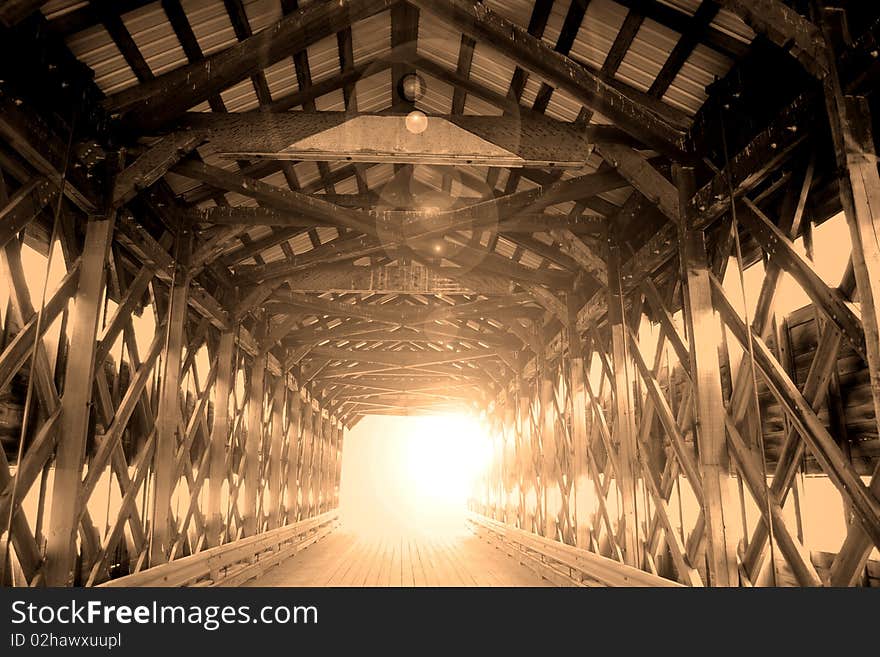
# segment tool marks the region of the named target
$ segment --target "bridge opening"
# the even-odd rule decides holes
[[[479,493],[479,483],[492,458],[489,436],[476,416],[466,413],[423,416],[368,416],[348,434],[343,458],[340,497],[340,512],[343,529],[366,536],[411,534],[444,537],[458,536],[465,532],[469,500]]]

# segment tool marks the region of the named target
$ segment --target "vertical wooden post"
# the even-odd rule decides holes
[[[513,397],[507,389],[505,389],[504,398],[504,409],[503,430],[505,439],[504,450],[503,475],[504,479],[504,490],[506,501],[504,522],[516,526],[517,500],[514,493],[518,486],[516,447],[517,440],[515,430],[515,419],[516,409],[514,405]]]
[[[323,469],[324,447],[324,433],[323,410],[319,405],[313,417],[312,430],[312,483],[311,487],[313,496],[314,514],[316,516],[322,512],[322,507],[323,499],[322,490],[324,475]]]
[[[685,316],[690,347],[690,362],[694,391],[694,426],[699,452],[706,524],[707,554],[711,584],[715,586],[738,586],[738,572],[736,555],[738,515],[732,501],[724,418],[726,412],[723,400],[718,350],[720,339],[718,320],[713,310],[707,253],[704,232],[691,228],[690,206],[694,191],[694,169],[675,165],[675,175],[679,188],[682,217],[679,231],[680,257],[685,287]]]
[[[220,544],[225,512],[221,509],[222,493],[222,485],[227,476],[226,462],[228,441],[230,433],[229,414],[229,401],[234,375],[233,363],[234,331],[228,328],[221,333],[218,348],[218,361],[214,395],[213,420],[211,433],[209,483],[207,514],[207,543],[209,548]]]
[[[589,479],[587,463],[587,446],[588,436],[585,382],[585,367],[582,343],[577,328],[577,303],[570,296],[567,300],[568,310],[568,334],[570,361],[570,397],[572,406],[571,433],[573,444],[573,465],[571,474],[575,493],[575,546],[590,549],[590,530],[589,505],[591,483]]]
[[[297,500],[299,491],[298,470],[301,446],[300,420],[301,414],[301,392],[297,390],[288,395],[289,411],[288,431],[287,470],[287,480],[286,523],[289,524],[297,521],[299,512]]]
[[[171,290],[167,314],[167,333],[163,361],[163,368],[156,423],[157,436],[154,463],[155,484],[151,546],[151,565],[159,565],[167,560],[176,537],[176,520],[171,512],[171,500],[177,481],[175,464],[180,432],[183,422],[180,400],[180,382],[187,313],[189,279],[188,264],[191,247],[191,233],[182,227],[177,238],[177,270]]]
[[[637,451],[635,421],[632,401],[631,372],[624,319],[624,298],[620,274],[620,248],[612,238],[608,240],[608,321],[611,333],[614,380],[614,392],[615,414],[614,435],[619,445],[617,478],[623,506],[624,558],[626,564],[638,567],[641,562],[638,537],[638,518],[636,496]]]
[[[320,512],[324,512],[329,509],[328,502],[328,497],[330,474],[329,466],[330,456],[330,433],[331,427],[329,415],[324,419],[322,410],[321,419],[321,449],[320,472]]]
[[[67,383],[61,402],[62,411],[55,465],[54,490],[58,493],[52,496],[51,519],[47,541],[46,582],[51,586],[72,586],[76,560],[75,541],[81,502],[79,494],[88,428],[98,324],[102,306],[102,294],[105,283],[105,267],[115,221],[115,213],[111,213],[106,218],[91,218],[87,227],[77,291],[71,321],[72,329],[65,378]]]
[[[263,412],[265,381],[265,373],[267,361],[267,354],[261,350],[254,359],[251,369],[248,402],[248,417],[245,450],[244,500],[242,517],[243,537],[254,535],[258,530],[257,506],[260,487],[260,465],[259,461],[263,434]]]
[[[313,417],[314,413],[311,398],[307,397],[306,402],[302,408],[302,445],[301,449],[302,456],[300,485],[302,493],[302,518],[311,517],[312,507],[312,475],[313,441]]]
[[[864,332],[870,381],[876,422],[880,430],[880,176],[872,131],[872,118],[867,98],[845,95],[840,83],[836,66],[832,64],[830,73],[825,80],[825,96],[838,167],[845,173],[839,179],[839,194],[850,231],[853,271],[858,291],[861,321]],[[830,582],[833,586],[848,586],[854,583],[863,569],[874,546],[871,540],[858,523],[851,523],[843,546],[832,564]],[[829,48],[833,46],[832,32],[846,34],[845,10],[837,8],[825,8],[821,18]],[[880,464],[877,464],[869,486],[875,496],[880,497]]]
[[[286,374],[282,372],[278,377],[274,388],[272,410],[272,427],[268,468],[269,490],[270,502],[268,506],[268,528],[273,529],[279,526],[281,519],[282,461],[284,409],[286,401],[285,397],[287,389]]]
[[[542,464],[541,485],[543,492],[543,511],[544,521],[543,536],[556,540],[557,537],[557,521],[558,509],[551,507],[551,491],[558,489],[557,478],[557,472],[556,417],[554,403],[554,383],[550,368],[546,365],[541,369],[540,392],[541,422],[541,448]]]
[[[518,473],[520,484],[520,491],[519,527],[527,531],[534,531],[528,515],[527,502],[530,491],[534,491],[534,482],[531,473],[532,462],[530,406],[531,402],[529,394],[529,388],[522,380],[518,378],[518,410],[517,453]]]
[[[336,508],[340,507],[341,482],[342,464],[343,460],[344,436],[345,428],[344,424],[340,421],[337,428],[336,461],[335,467],[336,469],[336,478],[335,476],[336,486],[335,497],[334,499]]]
[[[328,461],[327,465],[328,477],[328,482],[326,487],[327,493],[327,502],[326,506],[327,510],[336,508],[336,492],[338,483],[336,478],[337,470],[336,465],[338,453],[338,444],[339,433],[337,423],[332,414],[328,419]]]

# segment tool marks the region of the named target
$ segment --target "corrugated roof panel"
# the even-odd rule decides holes
[[[317,111],[344,111],[345,107],[344,94],[342,89],[338,89],[334,91],[315,98],[315,106]]]
[[[104,27],[99,25],[75,34],[66,41],[68,47],[74,56],[92,69],[95,75],[95,82],[101,91],[109,95],[136,85],[139,81]]]
[[[365,174],[368,186],[373,190],[378,191],[384,185],[394,177],[394,169],[392,164],[388,163],[381,163],[366,169]]]
[[[286,257],[280,245],[275,245],[261,252],[260,255],[265,262],[275,262],[285,260]]]
[[[190,112],[209,112],[213,111],[208,101],[205,101],[193,107],[188,110]]]
[[[437,190],[441,189],[443,176],[441,171],[439,169],[423,166],[416,166],[413,173],[414,180],[429,186],[434,189]]]
[[[534,0],[487,0],[486,3],[490,9],[511,21],[524,26],[528,25],[534,6]]]
[[[479,42],[474,49],[474,54],[470,71],[470,78],[477,82],[481,85],[503,97],[507,95],[516,65],[514,61],[504,56],[494,49]]]
[[[320,240],[322,244],[326,243],[339,237],[339,232],[336,228],[328,227],[317,227],[316,230]]]
[[[285,96],[295,93],[299,89],[294,65],[291,58],[285,58],[263,70],[273,100],[277,100]]]
[[[650,19],[645,18],[636,36],[626,54],[615,77],[642,91],[647,91],[659,73],[672,50],[677,43],[681,35],[674,31]]]
[[[325,38],[310,46],[307,49],[311,78],[313,82],[328,78],[339,74],[340,70],[339,61],[338,43],[335,34],[334,36]]]
[[[362,112],[377,112],[389,108],[392,102],[391,85],[391,70],[385,70],[360,79],[355,86],[358,110]]]
[[[39,10],[49,19],[60,17],[70,12],[90,4],[86,1],[80,0],[49,0],[43,3]]]
[[[503,237],[499,237],[496,243],[495,251],[505,257],[511,258],[513,254],[516,249],[516,245],[511,242]]]
[[[676,9],[682,12],[692,16],[702,3],[702,0],[655,0],[659,3]]]
[[[416,107],[420,110],[428,114],[448,114],[451,112],[452,100],[454,91],[452,86],[433,77],[424,73],[420,73],[425,83],[426,88],[424,96],[416,101]]]
[[[390,12],[386,11],[357,22],[352,27],[352,44],[355,65],[374,61],[388,54],[391,49],[391,27]]]
[[[541,81],[537,76],[529,75],[523,88],[523,91],[520,97],[520,104],[524,107],[532,108],[535,101],[539,90],[541,86]]]
[[[570,122],[576,120],[583,105],[575,99],[569,94],[563,90],[557,89],[552,94],[545,113],[552,118],[563,121]]]
[[[283,15],[280,0],[244,0],[243,4],[247,18],[253,32],[255,33],[264,29],[281,19]]]
[[[313,248],[310,237],[307,233],[302,233],[295,236],[288,241],[294,253],[298,255],[312,250]]]
[[[467,94],[465,101],[464,114],[469,115],[494,116],[500,116],[504,113],[502,109],[477,97],[472,94]]]
[[[357,181],[355,177],[352,176],[336,183],[335,186],[336,192],[340,194],[354,194],[358,193]]]
[[[154,75],[160,75],[168,71],[186,64],[188,60],[164,11],[157,2],[127,13],[122,16],[123,22]]]
[[[569,55],[598,69],[601,68],[609,52],[626,17],[628,10],[615,2],[608,0],[592,0],[589,4]]]
[[[536,269],[540,266],[543,259],[536,254],[528,250],[524,250],[522,256],[519,261],[522,265],[530,269]]]
[[[206,56],[235,44],[237,40],[234,30],[227,13],[222,3],[215,0],[181,0],[181,4],[184,10],[201,49]]]
[[[313,162],[303,161],[294,165],[294,169],[301,188],[316,182],[320,180],[320,174],[317,167],[317,163]]]
[[[444,66],[449,70],[455,71],[457,66],[459,48],[461,41],[461,33],[456,31],[447,23],[432,13],[423,10],[420,11],[419,32],[420,37],[417,44],[418,54]]]
[[[704,103],[707,98],[706,87],[728,70],[732,64],[730,60],[710,48],[699,44],[694,50],[677,75],[664,97],[664,101],[677,107],[691,114],[695,114]]]
[[[570,2],[565,2],[558,0],[552,4],[550,14],[542,36],[543,40],[554,49],[559,38],[570,4]],[[524,28],[528,26],[528,22],[523,24]]]
[[[285,189],[288,189],[288,185],[286,177],[284,175],[283,171],[277,171],[268,176],[261,179],[264,183],[268,184]]]
[[[221,93],[221,97],[227,110],[231,112],[239,112],[252,110],[259,107],[259,101],[256,95],[252,80],[247,78],[237,84]]]
[[[720,9],[715,19],[712,21],[711,26],[745,43],[751,43],[756,36],[754,31],[735,14],[726,9]]]

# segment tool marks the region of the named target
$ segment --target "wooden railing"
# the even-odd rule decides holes
[[[264,572],[329,534],[338,525],[338,511],[334,510],[315,517],[213,548],[101,584],[104,587],[134,587],[237,586],[264,573]]]
[[[468,518],[475,533],[501,549],[527,567],[557,586],[600,587],[680,587],[679,583],[640,570],[586,550],[533,534],[472,512]]]

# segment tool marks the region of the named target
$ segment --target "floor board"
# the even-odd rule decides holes
[[[341,528],[249,583],[245,586],[288,587],[318,586],[369,587],[381,586],[404,587],[436,586],[499,587],[539,587],[552,585],[504,553],[471,534],[443,537],[419,535],[358,536]]]

